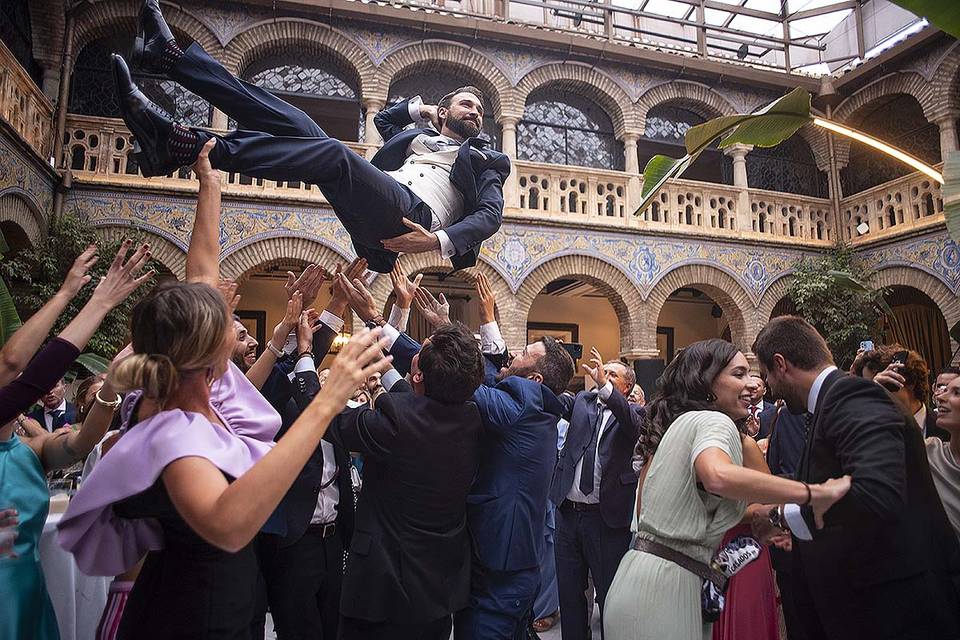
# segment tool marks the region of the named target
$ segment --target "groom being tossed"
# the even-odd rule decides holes
[[[214,168],[269,180],[317,184],[351,237],[356,251],[374,271],[390,272],[399,254],[438,251],[458,269],[475,265],[481,244],[501,227],[503,202],[502,185],[511,171],[508,156],[486,147],[487,142],[479,138],[483,115],[482,92],[471,86],[460,87],[443,97],[437,106],[424,105],[418,96],[401,102],[377,114],[374,120],[385,144],[369,162],[329,136],[304,112],[259,87],[235,78],[196,43],[182,52],[161,14],[158,0],[146,0],[142,9],[133,54],[134,63],[152,72],[163,74],[204,99],[237,121],[239,130],[223,135],[175,124],[138,89],[122,56],[112,56],[121,114],[139,144],[136,158],[144,176],[167,175],[180,167],[192,165],[205,141],[218,139],[209,156]]]

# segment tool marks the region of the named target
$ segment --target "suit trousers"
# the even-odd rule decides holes
[[[307,114],[265,90],[234,77],[194,42],[170,73],[172,79],[235,119],[242,129],[223,135],[198,130],[204,142],[215,136],[217,143],[210,155],[211,164],[217,169],[280,182],[299,182],[317,185],[355,242],[363,245],[370,267],[378,271],[391,268],[397,256],[381,248],[379,242],[411,231],[401,221],[405,217],[429,229],[432,221],[430,210],[410,189],[371,164],[338,140],[331,138]]]
[[[335,640],[337,636],[343,570],[344,546],[339,531],[324,539],[321,526],[310,526],[297,542],[284,546],[284,537],[268,534],[259,534],[256,540],[256,548],[265,592],[278,640]],[[254,618],[262,619],[262,612]]]
[[[538,567],[514,571],[496,571],[483,568],[475,559],[472,565],[470,603],[468,607],[454,615],[454,640],[526,640],[527,628],[531,622],[532,608],[537,594],[540,577]]]
[[[341,616],[339,630],[339,640],[449,640],[452,626],[452,618],[448,615],[432,622],[415,624],[406,624],[390,622],[374,622]]]
[[[584,593],[587,587],[588,572],[593,578],[597,602],[602,617],[605,598],[621,560],[629,546],[631,535],[629,528],[613,528],[604,524],[598,504],[595,510],[576,511],[572,503],[566,499],[556,511],[557,526],[555,550],[561,619],[561,635],[563,640],[584,640],[589,637],[591,621],[588,616],[588,605]]]

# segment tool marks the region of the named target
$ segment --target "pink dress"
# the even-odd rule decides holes
[[[768,548],[764,547],[760,557],[746,566],[730,580],[726,594],[725,606],[720,619],[713,625],[713,640],[779,640],[779,617],[775,581]],[[729,530],[721,543],[721,548],[738,535],[751,533],[749,526],[741,524]]]

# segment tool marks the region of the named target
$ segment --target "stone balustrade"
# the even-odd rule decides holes
[[[923,173],[916,172],[843,199],[840,203],[840,220],[844,239],[855,244],[900,233],[913,228],[924,227],[943,222],[943,205],[941,185]],[[869,229],[862,234],[857,227],[865,223]]]
[[[43,158],[48,158],[51,148],[51,129],[53,122],[53,107],[47,98],[5,45],[0,41],[0,116]]]
[[[628,224],[633,212],[627,207],[627,184],[629,175],[623,172],[520,161],[515,161],[514,166],[519,186],[519,202],[506,202],[507,209],[514,208],[525,218],[541,218],[570,223],[588,222],[622,227]]]

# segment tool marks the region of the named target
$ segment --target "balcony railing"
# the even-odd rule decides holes
[[[863,242],[900,233],[910,229],[926,227],[943,221],[943,202],[940,184],[922,173],[916,172],[843,199],[840,203],[840,217],[844,238],[854,243]],[[863,224],[867,225],[866,229],[857,229]]]
[[[513,183],[505,187],[505,217],[511,219],[682,234],[822,246],[834,243],[837,234],[831,200],[749,188],[681,179],[669,181],[651,205],[638,216],[632,215],[642,176],[619,171],[515,161]],[[68,115],[65,137],[63,164],[72,171],[76,182],[188,192],[198,188],[190,170],[186,168],[168,176],[148,179],[142,178],[133,158],[133,138],[119,119]],[[913,174],[842,200],[840,229],[844,238],[856,242],[909,229],[943,222],[940,186],[922,174]],[[280,182],[224,173],[224,193],[228,195],[324,204],[325,199],[316,186],[295,182]],[[372,145],[351,142],[347,145],[361,156],[369,156]],[[863,222],[870,226],[867,234],[861,236],[855,228]]]
[[[51,132],[53,108],[50,102],[6,46],[0,41],[0,114],[13,129],[44,159],[48,158],[50,153]]]

